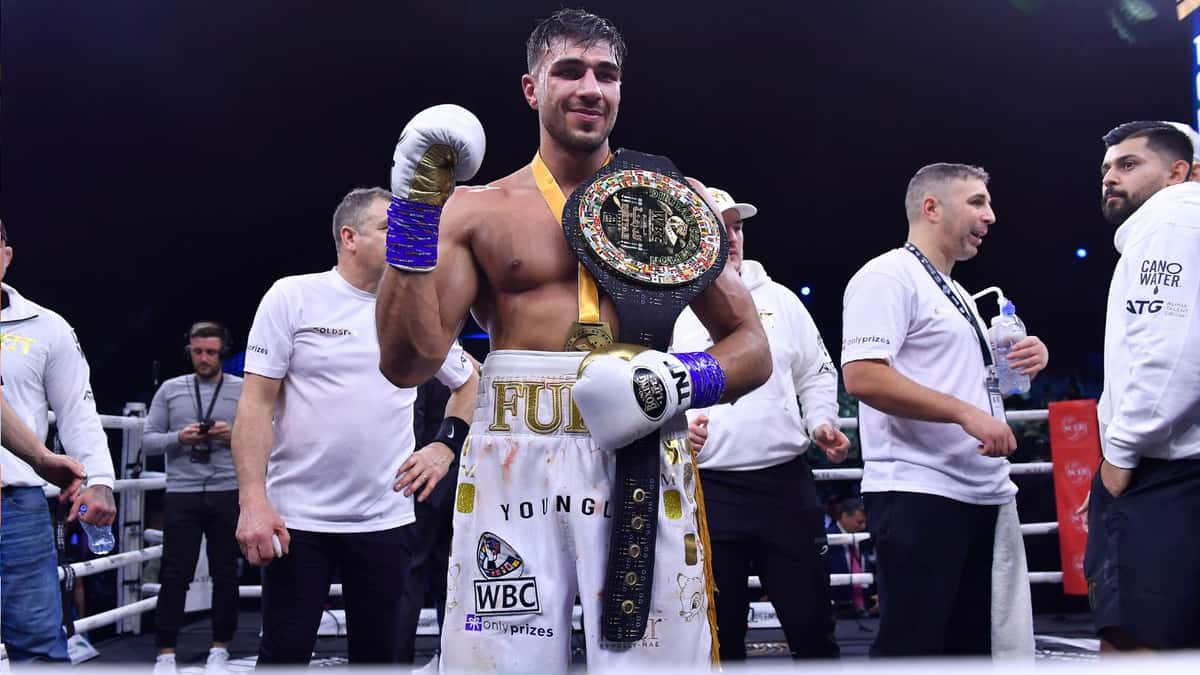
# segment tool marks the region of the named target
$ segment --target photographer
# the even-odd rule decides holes
[[[195,373],[166,380],[155,394],[145,425],[143,447],[148,454],[166,453],[167,490],[164,502],[164,546],[157,616],[159,656],[155,672],[175,672],[175,646],[184,611],[186,594],[196,568],[202,534],[207,537],[207,556],[213,585],[212,600],[213,641],[207,663],[220,668],[228,658],[226,646],[236,630],[238,614],[237,564],[239,555],[235,532],[239,512],[236,475],[230,450],[232,427],[243,384],[242,378],[222,373],[221,363],[231,349],[231,337],[226,327],[214,322],[198,322],[188,330],[185,351]]]

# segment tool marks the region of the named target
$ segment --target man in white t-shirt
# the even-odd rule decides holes
[[[869,261],[850,281],[845,292],[842,360],[846,389],[860,400],[860,434],[865,465],[862,488],[877,553],[877,581],[882,615],[872,655],[990,654],[992,646],[992,570],[997,521],[1003,505],[1010,515],[1017,487],[1010,481],[1007,456],[1017,448],[993,376],[994,357],[970,295],[949,276],[954,263],[974,258],[995,219],[987,187],[988,175],[980,168],[958,164],[933,164],[920,169],[911,180],[904,200],[909,224],[908,243]],[[1039,339],[1031,336],[1012,347],[1009,363],[1030,376],[1045,368],[1049,352]]]
[[[423,499],[446,474],[455,454],[438,442],[413,453],[413,388],[396,388],[380,374],[375,325],[375,293],[385,265],[386,211],[391,195],[382,189],[355,189],[346,196],[333,215],[333,232],[337,249],[337,266],[328,272],[286,277],[275,283],[262,300],[249,335],[244,382],[233,439],[241,511],[237,531],[238,542],[251,565],[265,565],[260,664],[308,663],[333,574],[340,569],[347,614],[349,659],[353,663],[398,663],[398,635],[416,628],[401,621],[402,586],[409,553],[402,528],[415,520],[411,493]],[[473,413],[476,377],[473,365],[455,342],[437,375],[453,391],[446,415],[464,418]]]
[[[837,426],[837,372],[810,314],[795,293],[771,279],[758,261],[744,259],[743,221],[758,213],[755,205],[736,202],[726,190],[708,188],[723,218],[730,244],[728,262],[751,293],[770,346],[774,370],[766,383],[735,401],[689,412],[689,435],[697,455],[712,548],[714,581],[720,590],[715,601],[722,662],[746,660],[745,639],[750,598],[746,577],[757,573],[779,617],[793,658],[835,658],[839,655],[830,590],[830,579],[823,557],[828,542],[812,470],[804,456],[814,441],[832,462],[844,461],[850,442]],[[685,309],[676,322],[671,349],[685,352],[708,349],[714,342],[692,309]],[[762,515],[747,519],[747,512]]]

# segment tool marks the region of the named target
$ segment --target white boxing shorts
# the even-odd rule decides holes
[[[600,638],[600,621],[613,511],[614,453],[596,448],[570,396],[583,353],[496,351],[483,364],[478,402],[467,447],[463,449],[458,480],[441,657],[442,672],[487,671],[510,672],[566,672],[571,660],[572,615],[577,599],[581,607],[589,670],[665,666],[675,669],[711,669],[715,631],[708,612],[710,601],[696,494],[697,476],[687,441],[686,419],[681,414],[662,428],[660,448],[660,496],[652,601],[645,635],[634,643],[609,643]]]

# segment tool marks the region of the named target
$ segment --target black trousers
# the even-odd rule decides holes
[[[871,650],[872,657],[950,655],[991,655],[991,588],[994,539],[999,507],[970,504],[935,495],[901,492],[864,493],[868,527],[877,552],[876,579],[881,613],[879,632]]]
[[[1110,630],[1118,630],[1142,645],[1158,650],[1200,648],[1200,544],[1194,534],[1200,530],[1200,460],[1168,460],[1143,458],[1135,469],[1128,489],[1115,499],[1103,485],[1098,469],[1092,482],[1085,568],[1094,623],[1101,636],[1125,648]]]
[[[774,607],[794,658],[836,658],[839,654],[827,567],[823,556],[827,550],[822,509],[818,505],[811,470],[803,458],[755,471],[700,471],[711,540],[714,575],[718,591],[715,601],[722,661],[744,661],[748,611],[751,594],[747,586],[747,576],[757,573],[763,585],[762,593],[754,592],[754,598],[765,592]]]
[[[346,613],[349,661],[358,664],[387,664],[400,662],[398,639],[402,632],[400,608],[410,554],[403,527],[383,531],[339,534],[290,530],[289,554],[270,563],[263,571],[263,630],[258,659],[258,664],[309,664],[334,572],[340,570]]]
[[[414,657],[416,630],[421,609],[425,606],[426,598],[431,599],[437,612],[439,632],[444,620],[445,605],[454,508],[459,464],[455,461],[424,503],[413,500],[417,521],[403,528],[411,556],[407,572],[401,606],[401,631],[397,638],[401,662],[410,664]]]
[[[212,492],[167,492],[164,498],[164,520],[163,551],[160,579],[161,585],[156,612],[157,635],[156,643],[159,648],[174,648],[184,613],[186,594],[197,564],[202,535],[207,538],[206,552],[212,584],[212,615],[213,642],[231,642],[237,626],[239,603],[237,569],[240,553],[235,535],[239,511],[237,490]]]

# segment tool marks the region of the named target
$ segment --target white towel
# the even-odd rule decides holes
[[[1030,586],[1023,537],[1015,503],[1014,500],[1000,507],[996,525],[993,555],[991,625],[992,654],[994,658],[1010,660],[1032,660],[1035,652]]]

